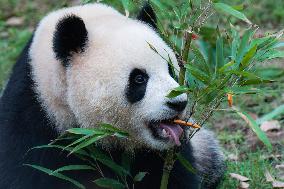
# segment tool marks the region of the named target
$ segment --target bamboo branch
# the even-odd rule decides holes
[[[168,151],[167,151],[165,160],[163,169],[163,173],[161,181],[160,189],[167,189],[170,173],[173,168],[173,167],[175,160],[174,155],[176,150],[177,149],[173,148]]]

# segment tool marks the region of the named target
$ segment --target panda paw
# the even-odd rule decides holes
[[[213,132],[205,129],[201,129],[200,131],[196,133],[190,141],[192,153],[194,161],[194,166],[196,169],[202,183],[202,187],[207,189],[216,188],[222,177],[225,171],[225,163],[224,156],[217,140]]]

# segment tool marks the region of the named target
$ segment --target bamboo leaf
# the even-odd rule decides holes
[[[192,52],[194,56],[194,62],[199,65],[200,65],[200,66],[202,70],[203,71],[209,75],[210,75],[210,69],[209,65],[206,61],[205,57],[204,56],[199,49],[200,48],[195,47],[197,46],[192,45]]]
[[[233,87],[228,87],[224,89],[226,93],[235,94],[252,94],[259,93],[261,90],[257,88],[245,86],[241,87],[243,86],[237,86]]]
[[[93,182],[95,183],[99,186],[104,188],[115,189],[123,189],[126,187],[123,184],[116,180],[108,178],[99,178],[101,179],[97,179]]]
[[[64,166],[55,170],[50,174],[53,175],[60,172],[67,171],[82,170],[96,170],[92,167],[87,165],[66,165],[68,166]]]
[[[239,110],[235,107],[233,107],[233,108],[242,119],[249,125],[252,130],[263,143],[269,150],[272,150],[272,146],[269,140],[266,135],[260,128],[256,121],[247,113]]]
[[[130,171],[128,171],[121,166],[119,165],[115,162],[112,160],[99,158],[97,157],[95,158],[103,164],[110,168],[116,173],[121,176],[130,175],[128,176],[132,175],[128,172]]]
[[[106,133],[110,134],[112,133],[108,133],[111,132],[113,133],[111,134],[120,138],[126,138],[130,135],[126,132],[122,131],[122,130],[115,127],[109,124],[103,123],[100,124],[100,129],[104,129],[102,130],[110,131]]]
[[[171,90],[173,91],[169,91],[171,92],[165,97],[170,98],[174,98],[184,93],[191,91],[193,89],[191,89],[186,86],[180,86],[178,87]]]
[[[97,129],[93,129],[81,128],[71,128],[73,129],[68,129],[67,132],[70,133],[78,135],[91,135],[96,134],[101,135],[106,133],[102,131]]]
[[[267,114],[266,114],[260,118],[255,121],[259,124],[260,124],[266,121],[272,120],[274,118],[280,115],[284,114],[284,104],[280,106],[275,109],[271,112]]]
[[[156,0],[150,0],[152,3],[162,11],[166,10],[168,8],[165,6],[166,5],[161,2],[162,1]]]
[[[236,61],[237,59],[237,51],[239,47],[239,41],[240,37],[238,32],[237,31],[234,27],[234,26],[231,25],[231,30],[233,41],[232,39],[231,52],[232,60]]]
[[[186,158],[180,153],[176,153],[176,156],[179,161],[186,169],[192,173],[196,173],[196,170]]]
[[[218,70],[219,73],[225,73],[226,70],[231,67],[235,64],[235,61],[231,61],[227,63]]]
[[[130,1],[128,0],[121,0],[123,7],[124,8],[126,17],[129,17],[129,7]]]
[[[121,176],[129,175],[129,176],[131,175],[129,171],[123,167],[119,165],[110,158],[110,157],[100,150],[96,148],[91,148],[92,153],[91,155],[93,160],[98,161],[105,165],[111,169],[116,173]]]
[[[81,189],[85,189],[85,188],[82,184],[75,180],[60,173],[55,173],[51,170],[44,167],[39,166],[35,165],[27,164],[23,164],[26,166],[28,166],[38,170],[47,174],[51,176],[57,177],[58,178],[69,182]]]
[[[248,67],[249,64],[251,59],[253,58],[256,53],[257,49],[257,46],[256,45],[250,49],[246,54],[241,62],[241,66],[240,64],[242,70]]]
[[[197,79],[203,83],[208,84],[210,83],[210,79],[208,75],[201,70],[195,66],[194,66],[191,64],[186,64],[185,66],[188,72],[189,72]]]
[[[139,172],[139,173],[135,175],[134,180],[135,182],[139,182],[143,180],[143,179],[147,173],[148,172]]]
[[[261,78],[264,79],[269,80],[278,78],[284,75],[284,69],[274,68],[264,67],[266,68],[258,68],[255,70],[255,74]]]
[[[244,14],[230,6],[226,4],[222,3],[214,3],[214,8],[218,11],[220,11],[231,15],[237,18],[242,20],[251,25],[252,24],[251,22]]]
[[[82,150],[81,149],[93,144],[99,140],[100,140],[108,136],[109,136],[109,134],[106,134],[102,135],[96,135],[91,138],[86,140],[86,141],[81,143],[73,148],[71,152],[70,151],[69,155],[78,151],[78,150]]]
[[[260,77],[251,72],[245,71],[230,70],[229,70],[226,72],[233,74],[244,77],[250,79],[261,79]]]
[[[260,79],[253,79],[243,80],[240,84],[241,86],[248,85],[257,85],[267,83],[271,83],[276,81],[272,80],[271,80],[259,78]]]
[[[80,143],[86,140],[92,136],[94,135],[92,133],[91,135],[87,135],[76,140],[70,144],[65,147],[64,149],[68,148],[75,145]]]
[[[270,51],[270,53],[268,53],[264,56],[269,60],[277,58],[283,58],[284,56],[284,51],[274,50],[275,51]]]
[[[238,64],[238,65],[240,64],[242,60],[245,55],[246,51],[247,53],[248,43],[249,41],[253,35],[255,31],[256,30],[248,29],[248,31],[247,29],[242,37],[240,45],[238,51],[236,61]]]
[[[218,37],[217,41],[216,42],[216,70],[224,65],[224,46],[223,39],[222,37]]]

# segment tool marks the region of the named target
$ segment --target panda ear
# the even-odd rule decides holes
[[[149,25],[155,29],[157,29],[157,18],[155,13],[152,7],[149,2],[147,2],[140,11],[140,12],[137,17],[137,19],[143,22],[144,22]]]
[[[71,58],[73,53],[79,53],[83,52],[85,47],[88,40],[88,33],[83,20],[79,17],[75,15],[70,15],[66,16],[57,23],[56,29],[53,38],[53,49],[55,53],[57,59],[58,59],[62,62],[63,66],[67,67]]]

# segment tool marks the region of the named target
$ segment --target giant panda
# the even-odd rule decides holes
[[[177,125],[170,124],[169,120],[176,118],[185,119],[187,99],[185,94],[172,99],[166,97],[169,91],[179,85],[171,75],[167,63],[162,57],[170,57],[174,65],[178,68],[177,60],[173,51],[161,38],[157,31],[156,18],[154,12],[148,4],[144,6],[136,19],[127,18],[112,8],[106,5],[96,3],[61,9],[51,13],[42,19],[29,42],[24,49],[13,69],[12,74],[0,101],[0,189],[69,189],[75,187],[69,183],[23,165],[24,164],[37,164],[52,169],[71,164],[83,164],[76,157],[68,156],[61,151],[53,149],[27,151],[33,147],[49,143],[69,128],[74,127],[91,128],[102,122],[111,124],[116,127],[127,131],[130,135],[128,140],[116,139],[107,140],[97,147],[110,150],[114,158],[119,158],[121,153],[132,153],[133,161],[132,172],[143,171],[148,173],[142,182],[138,183],[135,188],[159,189],[163,167],[163,159],[159,153],[175,146],[181,146],[182,153],[198,172],[197,174],[189,172],[177,161],[170,175],[169,184],[169,189],[190,189],[201,188],[208,189],[216,187],[224,171],[224,158],[215,137],[210,131],[202,129],[188,142],[181,143],[179,139],[184,129]],[[73,172],[69,174],[89,188],[99,188],[92,181],[100,176],[92,172]],[[103,173],[112,178],[112,172],[105,168]],[[155,47],[159,55],[149,48],[149,44]]]

